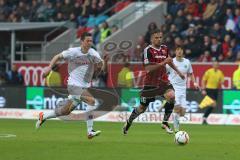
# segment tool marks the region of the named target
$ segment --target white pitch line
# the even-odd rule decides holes
[[[18,137],[16,135],[12,134],[7,134],[3,133],[5,134],[0,133],[0,138],[9,138]]]

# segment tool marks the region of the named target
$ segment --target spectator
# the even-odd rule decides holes
[[[90,0],[85,0],[83,5],[82,6],[82,12],[81,16],[78,17],[78,24],[81,26],[85,26],[87,23],[89,15],[89,11],[90,5],[91,5]]]
[[[168,14],[166,17],[165,22],[166,28],[170,28],[170,27],[173,23],[173,18],[171,14]]]
[[[74,6],[72,11],[76,17],[80,16],[82,12],[82,8],[79,2],[75,2]]]
[[[189,38],[189,42],[186,46],[185,48],[186,48],[185,54],[186,52],[186,57],[190,59],[194,59],[194,60],[198,58],[201,53],[200,50],[200,45],[198,41],[197,41],[195,36],[190,36]]]
[[[43,19],[44,17],[44,21],[53,21],[53,20],[55,13],[55,9],[53,7],[52,3],[48,3],[47,8],[44,13],[43,15],[44,15]]]
[[[179,36],[179,34],[177,26],[174,24],[173,23],[170,27],[169,34],[168,32],[167,36],[175,37]]]
[[[64,0],[64,4],[62,6],[62,11],[64,14],[64,19],[67,19],[70,15],[72,12],[74,8],[73,4],[69,1],[71,0]]]
[[[225,27],[226,31],[234,31],[235,27],[234,17],[232,11],[231,7],[230,9],[229,7],[226,11],[226,18]]]
[[[107,10],[108,7],[106,1],[104,0],[100,0],[98,4],[98,11],[100,14]]]
[[[207,4],[203,1],[205,0],[198,0],[197,9],[197,15],[193,16],[196,18],[194,19],[198,19],[202,18],[204,12],[205,12]]]
[[[56,18],[54,19],[56,22],[60,22],[65,20],[62,12],[58,12]]]
[[[193,0],[188,0],[187,4],[186,2],[185,11],[184,9],[185,13],[190,14],[193,16],[197,16],[198,12],[198,7],[197,3]]]
[[[229,53],[231,56],[231,60],[233,60],[233,61],[237,59],[237,55],[240,50],[240,44],[238,44],[236,43],[236,39],[232,39],[230,43],[230,47],[229,52],[231,53]]]
[[[217,4],[218,5],[216,1],[217,0],[211,0],[209,4],[208,2],[205,12],[203,14],[203,19],[206,25],[210,26],[212,23],[212,17],[215,12],[217,8]]]
[[[93,41],[94,45],[97,45],[100,41],[100,37],[101,33],[100,35],[100,30],[98,26],[96,24],[93,30]]]
[[[222,55],[223,53],[222,57],[223,55],[223,60],[227,60],[232,56],[230,50],[230,41],[231,37],[228,33],[226,36],[225,34],[224,40],[222,44]]]
[[[117,84],[118,82],[118,87],[124,87],[128,88],[133,87],[133,78],[132,73],[129,67],[130,64],[127,61],[124,65],[124,66],[118,74],[118,79]]]
[[[183,10],[180,9],[177,13],[177,15],[175,19],[174,18],[174,23],[177,27],[178,31],[180,31],[180,32],[184,30],[185,28],[186,30],[186,25],[185,27],[186,23],[185,25],[186,19],[187,18],[185,18]]]
[[[16,66],[14,65],[12,65],[12,70],[8,71],[6,75],[7,84],[14,85],[23,85],[24,83],[23,77],[21,73],[19,72],[18,71]]]
[[[212,28],[209,33],[211,36],[217,37],[218,40],[220,40],[224,39],[225,33],[226,35],[225,29],[222,29],[219,23],[218,22],[214,23],[214,24]]]
[[[234,71],[233,76],[232,80],[233,78],[233,86],[234,88],[239,90],[240,88],[240,65],[239,63],[238,69]]]
[[[104,41],[107,37],[111,35],[111,31],[109,27],[107,22],[106,21],[102,23],[100,31],[100,43],[104,42]]]
[[[19,18],[16,13],[17,12],[12,12],[9,16],[7,21],[10,22],[19,22]]]
[[[72,22],[76,22],[77,18],[76,20],[76,15],[73,13],[71,13],[69,17],[69,20]]]
[[[95,17],[100,13],[98,9],[98,3],[97,2],[99,1],[95,0],[92,0],[91,5],[89,9],[89,14],[94,16]]]
[[[212,60],[212,56],[211,58],[210,51],[209,50],[205,50],[203,54],[202,53],[198,61],[201,62],[211,62]]]
[[[7,84],[6,83],[5,74],[1,72],[0,73],[0,86],[3,85]]]
[[[49,0],[43,0],[43,4],[42,2],[41,4],[37,10],[36,12],[37,14],[38,21],[44,21],[45,19],[45,15],[44,14],[47,9],[50,2],[47,1]]]
[[[176,37],[174,40],[174,44],[175,44],[174,48],[176,48],[180,46],[183,46],[183,42],[181,38],[180,37]]]
[[[29,6],[22,1],[21,0],[16,8],[16,12],[18,15],[20,19],[20,21],[29,21],[29,12],[28,14],[29,10]]]
[[[141,61],[142,57],[142,55],[143,51],[146,46],[144,41],[144,37],[143,36],[139,36],[137,40],[137,42],[134,49],[133,48],[132,58],[131,56],[131,61]]]
[[[32,22],[37,21],[37,15],[36,11],[38,10],[39,5],[37,1],[38,0],[32,0],[30,10],[29,8],[29,12],[30,16],[29,14],[29,20]]]
[[[195,25],[193,24],[189,24],[189,28],[186,30],[182,32],[182,36],[185,37],[196,36],[197,34],[197,30],[196,32]]]
[[[222,18],[226,16],[225,13],[227,9],[227,5],[225,4],[225,0],[219,0],[218,2],[218,6],[213,16],[213,20],[214,22],[218,22],[220,25],[224,25],[225,23],[225,18]]]
[[[10,10],[6,5],[5,1],[4,0],[0,0],[0,22],[4,22],[6,20],[6,16],[9,14]]]
[[[62,83],[61,76],[58,70],[58,66],[56,65],[54,66],[53,66],[51,74],[48,75],[46,79],[46,85],[49,86],[54,87],[58,87],[62,86]]]
[[[207,50],[210,51],[211,49],[211,40],[209,36],[205,35],[203,38],[203,43],[201,45],[201,51],[202,53]]]
[[[155,22],[151,22],[148,26],[148,29],[145,35],[144,39],[147,44],[150,44],[150,38],[151,32],[157,29],[157,26]]]
[[[236,8],[235,11],[235,16],[234,20],[235,26],[234,32],[235,32],[239,40],[240,38],[240,8]]]
[[[223,60],[222,51],[221,43],[217,40],[217,37],[213,36],[212,35],[211,42],[211,56],[216,60],[221,60],[219,61]]]
[[[240,51],[237,52],[236,61],[235,62],[239,64],[240,64]]]
[[[107,66],[109,59],[109,54],[104,54],[103,59],[104,60],[104,64],[106,64],[97,77],[95,78],[93,83],[95,84],[92,86],[101,87],[105,87],[107,86],[108,70],[108,64]]]
[[[119,29],[117,25],[113,25],[111,28],[111,32],[112,34],[118,31],[118,29]]]

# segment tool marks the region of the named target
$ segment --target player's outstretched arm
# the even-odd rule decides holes
[[[50,62],[49,66],[46,68],[43,75],[45,76],[43,77],[47,77],[51,71],[53,67],[57,62],[63,58],[63,56],[60,52],[60,54],[55,55]]]
[[[151,64],[145,65],[145,70],[149,71],[150,72],[157,70],[163,66],[166,66],[164,65],[168,64],[172,62],[172,58],[168,57],[170,58],[165,59],[163,62],[155,64]]]
[[[189,76],[191,80],[192,81],[194,86],[196,89],[200,89],[200,88],[196,82],[195,77],[193,73],[190,73]]]

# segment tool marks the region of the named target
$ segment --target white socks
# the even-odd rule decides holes
[[[179,121],[180,115],[177,113],[173,113],[173,122],[174,130],[175,132],[179,131]]]
[[[93,119],[90,119],[86,120],[87,127],[87,131],[88,133],[92,131],[93,129]]]
[[[43,116],[44,121],[45,119],[56,118],[57,117],[55,113],[55,111],[51,111],[50,113],[44,113]]]
[[[94,116],[92,111],[99,105],[95,99],[95,105],[93,106],[88,105],[86,108],[86,113],[87,111],[86,117],[87,131],[88,133],[92,131],[93,129],[93,120]]]

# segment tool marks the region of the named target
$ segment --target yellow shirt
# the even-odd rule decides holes
[[[125,67],[118,73],[118,86],[121,87],[131,87],[133,86],[133,82],[131,76],[130,76],[131,74],[131,70],[129,68]]]
[[[211,69],[208,69],[205,73],[203,77],[203,80],[206,81],[206,88],[212,89],[216,89],[219,88],[220,84],[224,81],[224,75],[222,71],[218,69],[216,72],[214,68],[209,68]]]
[[[233,83],[236,88],[236,89],[240,89],[240,65],[238,69],[234,71],[233,76]]]
[[[47,76],[46,81],[47,86],[61,86],[62,85],[61,82],[61,77],[59,73],[54,71],[50,71],[52,72]]]

